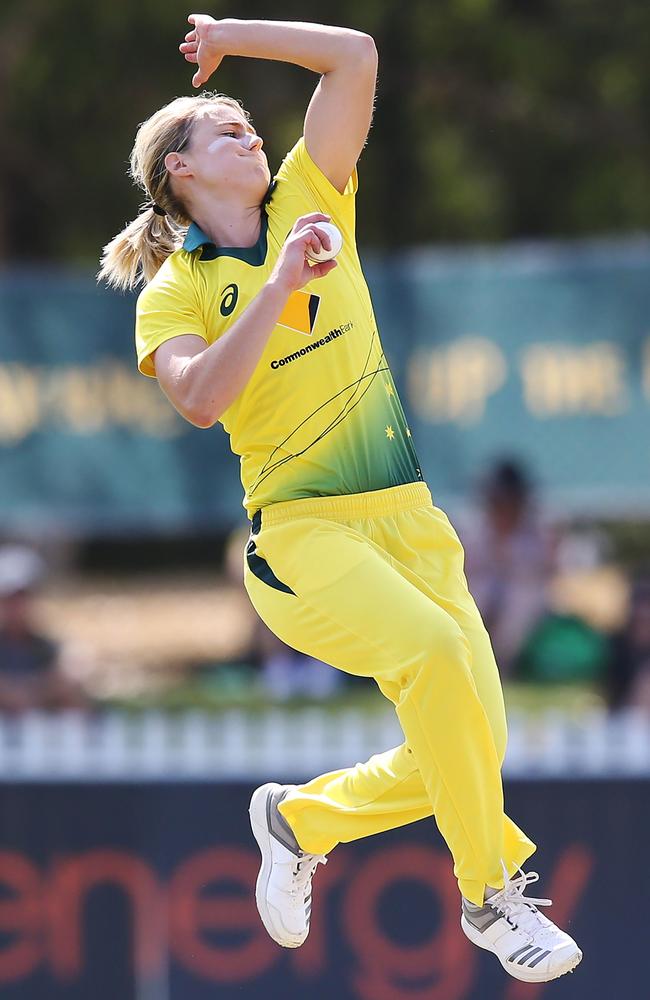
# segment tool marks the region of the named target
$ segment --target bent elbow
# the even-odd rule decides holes
[[[202,394],[196,393],[188,393],[182,401],[182,405],[179,410],[184,418],[194,426],[201,429],[207,429],[213,427],[218,421],[221,415],[222,409],[218,409],[214,404],[215,400],[207,399]]]
[[[349,69],[366,72],[376,72],[378,61],[378,53],[375,42],[372,36],[366,33],[347,28],[341,37],[341,62]]]
[[[201,429],[208,429],[215,425],[218,421],[220,415],[205,405],[194,402],[185,399],[182,404],[177,406],[178,411],[184,419],[194,426]]]
[[[184,414],[187,420],[194,426],[200,429],[208,429],[214,426],[218,421],[219,417],[213,414],[209,414],[201,411],[189,413]]]
[[[359,55],[362,63],[376,70],[378,63],[378,52],[375,41],[371,35],[360,32],[359,39]]]

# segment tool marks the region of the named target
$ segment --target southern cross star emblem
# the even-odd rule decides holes
[[[385,431],[386,435],[389,440],[393,440],[395,433],[391,425],[388,425],[385,429]]]

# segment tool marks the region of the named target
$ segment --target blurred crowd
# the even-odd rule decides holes
[[[601,691],[612,709],[638,704],[650,711],[650,576],[643,573],[629,580],[617,569],[603,579],[605,612],[599,607],[604,598],[589,600],[588,576],[594,577],[609,557],[602,534],[593,528],[577,531],[546,514],[525,466],[511,459],[497,462],[480,483],[473,508],[457,525],[465,549],[467,581],[489,632],[502,677],[506,681],[544,684],[588,683]],[[578,578],[577,595],[564,585],[572,576]]]
[[[477,483],[472,504],[451,516],[465,548],[467,580],[488,630],[503,679],[509,684],[590,686],[614,709],[637,704],[650,713],[650,571],[628,577],[615,565],[603,576],[602,570],[610,561],[602,532],[565,525],[546,511],[531,476],[520,462],[506,459],[496,462]],[[84,670],[72,662],[67,645],[57,633],[57,622],[41,620],[39,596],[48,576],[45,559],[29,545],[11,543],[0,547],[0,713],[16,715],[28,710],[87,709],[101,700],[83,684]],[[287,647],[258,620],[243,592],[240,573],[246,533],[243,529],[234,533],[226,547],[220,588],[215,594],[215,611],[224,594],[235,594],[248,624],[241,631],[241,646],[225,665],[218,655],[201,663],[178,664],[177,683],[185,683],[192,672],[210,676],[218,693],[221,678],[239,678],[234,687],[254,689],[259,699],[282,703],[294,699],[317,701],[343,696],[360,682]]]
[[[66,674],[63,647],[39,623],[34,603],[35,597],[46,575],[45,563],[38,553],[25,546],[8,545],[0,549],[0,711],[15,715],[28,710],[61,709],[83,709],[89,704],[82,687]]]

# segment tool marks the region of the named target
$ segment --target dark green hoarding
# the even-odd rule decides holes
[[[493,458],[507,454],[524,458],[553,506],[569,511],[650,513],[650,241],[639,239],[622,242],[509,246],[502,249],[424,250],[388,259],[367,258],[366,269],[384,342],[407,412],[424,473],[439,504],[454,504]],[[6,528],[60,527],[68,531],[182,530],[186,527],[233,524],[242,518],[238,464],[221,429],[195,430],[175,414],[154,383],[136,372],[133,350],[133,300],[97,288],[92,277],[32,270],[0,275],[0,514]]]

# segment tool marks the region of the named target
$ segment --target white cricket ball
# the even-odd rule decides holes
[[[343,238],[341,233],[337,226],[331,222],[319,222],[313,224],[315,228],[324,232],[329,236],[331,244],[331,250],[326,250],[323,246],[318,253],[310,247],[306,250],[306,255],[308,259],[314,262],[322,262],[330,260],[337,256],[341,249],[343,244]]]

